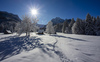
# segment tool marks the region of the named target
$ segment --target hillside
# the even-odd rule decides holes
[[[17,21],[15,22],[20,21],[22,20],[17,16],[19,15],[17,15],[3,11],[0,11],[0,23],[6,21]]]
[[[9,30],[14,29],[15,26],[17,22],[20,22],[22,20],[17,16],[19,15],[17,15],[3,11],[0,11],[0,32],[1,32],[7,29]]]

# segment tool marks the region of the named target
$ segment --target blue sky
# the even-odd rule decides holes
[[[66,19],[74,18],[76,21],[76,17],[77,18],[85,19],[86,18],[86,14],[89,13],[93,16],[100,16],[100,0],[0,0],[0,11],[5,11],[16,14],[17,14],[21,19],[22,15],[29,14],[30,16],[30,8],[33,8],[34,7],[38,9],[39,15],[38,13],[37,17],[39,20],[39,22],[37,23],[42,24],[47,24],[49,20],[50,21],[52,18],[59,17],[60,17],[64,19],[68,18]]]

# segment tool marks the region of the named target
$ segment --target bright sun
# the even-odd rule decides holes
[[[32,9],[31,11],[32,15],[37,15],[38,13],[36,9]]]

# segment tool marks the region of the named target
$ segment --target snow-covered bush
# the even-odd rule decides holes
[[[49,34],[56,34],[54,27],[52,22],[51,21],[47,24],[46,28],[46,32]]]

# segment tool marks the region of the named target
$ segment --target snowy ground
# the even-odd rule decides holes
[[[31,35],[32,36],[28,37],[23,36],[26,34],[24,34],[19,37],[16,36],[16,34],[11,34],[5,35],[1,33],[0,34],[0,61],[3,62],[100,62],[100,36],[91,36],[81,35],[69,34],[57,33],[57,35],[47,35],[49,34],[41,35],[36,35],[35,33],[31,33]]]

